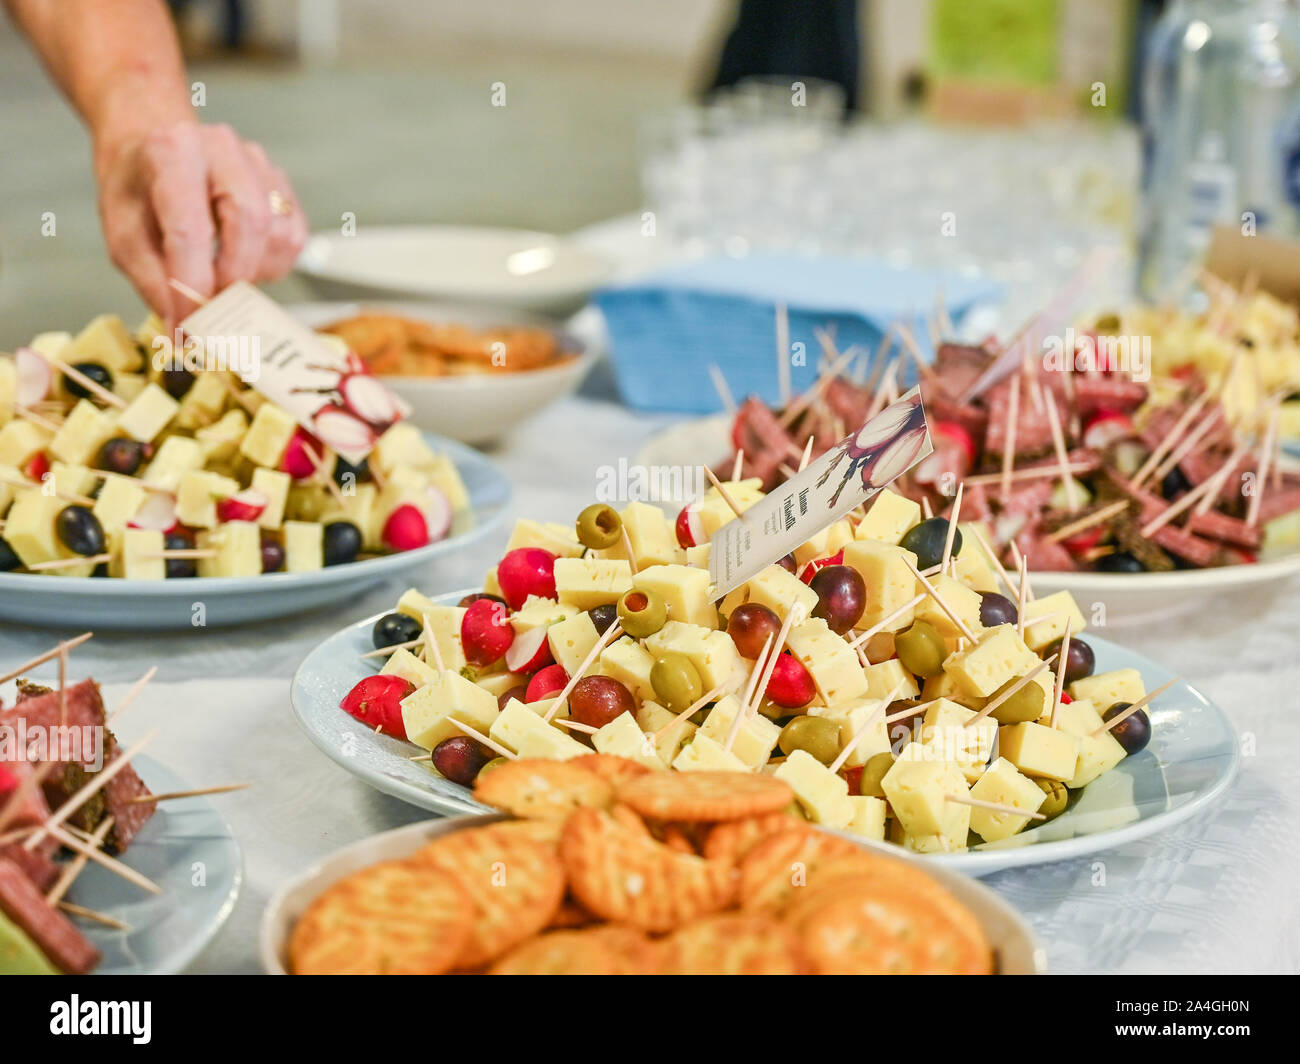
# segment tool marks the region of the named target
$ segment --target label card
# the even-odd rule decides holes
[[[247,384],[288,413],[343,459],[355,465],[365,458],[386,429],[409,414],[409,407],[373,375],[356,355],[338,351],[249,283],[238,281],[181,321],[187,345],[197,343],[203,347],[205,369],[235,371]]]
[[[914,387],[799,473],[745,511],[744,518],[729,521],[711,537],[709,565],[714,597],[727,594],[869,499],[932,452],[933,448],[919,387]]]

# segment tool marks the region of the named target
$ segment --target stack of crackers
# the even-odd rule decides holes
[[[520,818],[440,835],[406,860],[381,862],[330,886],[307,910],[290,936],[289,968],[297,974],[991,974],[994,954],[975,916],[947,890],[913,864],[869,852],[846,839],[820,831],[792,812],[794,796],[787,784],[770,776],[723,772],[657,773],[624,758],[595,754],[568,761],[519,759],[480,775],[475,797]]]

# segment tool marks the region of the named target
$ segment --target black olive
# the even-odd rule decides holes
[[[900,546],[916,555],[918,568],[924,570],[937,566],[942,560],[950,522],[946,518],[934,517],[922,521],[907,532],[900,542]],[[959,553],[962,545],[962,534],[958,529],[954,534],[952,553],[954,557]]]
[[[333,473],[333,479],[338,486],[342,488],[371,480],[368,459],[363,458],[360,463],[355,465],[338,456]],[[350,474],[351,481],[347,480]]]
[[[74,504],[66,507],[56,517],[56,533],[59,539],[70,551],[85,556],[91,556],[104,552],[105,538],[102,526],[91,510],[84,506]]]
[[[1095,656],[1091,647],[1083,640],[1072,638],[1069,647],[1065,672],[1065,680],[1070,683],[1091,676],[1095,668]],[[1063,639],[1057,639],[1042,651],[1042,655],[1045,660],[1060,652]]]
[[[1144,709],[1138,710],[1110,729],[1110,733],[1120,744],[1129,756],[1138,753],[1149,744],[1151,736],[1151,725],[1149,717]],[[1102,720],[1108,722],[1129,708],[1133,704],[1128,702],[1117,702],[1108,708],[1102,715]]]
[[[72,369],[77,371],[83,376],[91,380],[105,390],[112,391],[113,381],[111,373],[103,365],[93,362],[80,362],[72,365]],[[65,376],[65,385],[69,394],[82,399],[89,399],[94,397],[91,391],[80,382],[70,376]]]
[[[18,568],[23,564],[6,540],[0,537],[0,572],[8,572]]]
[[[98,459],[99,468],[125,476],[134,476],[144,462],[145,446],[137,440],[121,437],[114,437],[105,442],[101,448]]]
[[[105,578],[109,576],[109,568],[107,562],[99,562],[94,568],[91,574],[92,578]]]
[[[1179,466],[1174,466],[1164,477],[1161,484],[1161,493],[1164,499],[1172,500],[1191,489],[1192,485]]]
[[[286,556],[284,547],[275,539],[269,537],[265,537],[260,541],[262,573],[275,573],[281,570],[285,562]]]
[[[1015,624],[1018,620],[1018,610],[1016,604],[1005,596],[992,592],[981,593],[980,620],[983,627],[993,627],[1006,624]]]
[[[406,614],[396,612],[382,616],[376,622],[372,631],[372,642],[376,650],[407,643],[419,638],[422,632],[422,626],[420,621]]]
[[[1101,572],[1124,573],[1134,573],[1146,571],[1145,566],[1135,557],[1131,554],[1126,552],[1115,552],[1099,557],[1095,563],[1097,571]]]
[[[346,521],[335,521],[325,526],[323,532],[323,550],[324,566],[330,566],[349,563],[355,561],[360,551],[362,544],[361,534],[356,525]]]
[[[191,578],[197,576],[197,562],[192,559],[170,558],[165,560],[165,574],[167,578]],[[195,541],[189,533],[182,531],[176,531],[166,535],[164,541],[164,549],[169,550],[181,550],[192,549],[195,545]]]
[[[179,399],[186,395],[194,383],[195,377],[191,372],[181,367],[168,367],[162,371],[161,379],[164,390],[174,399]]]
[[[603,635],[617,619],[617,605],[610,603],[599,605],[588,611],[591,620],[598,633]]]

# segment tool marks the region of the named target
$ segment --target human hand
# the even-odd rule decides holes
[[[172,326],[193,309],[193,302],[168,286],[171,278],[207,297],[238,280],[268,281],[289,271],[306,240],[309,228],[287,175],[270,160],[260,145],[244,140],[227,125],[205,126],[181,119],[141,133],[138,129],[96,139],[95,160],[101,220],[111,259],[129,278],[143,299]]]

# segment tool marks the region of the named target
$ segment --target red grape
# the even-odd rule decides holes
[[[575,685],[569,696],[568,702],[572,718],[577,722],[599,728],[609,723],[624,712],[635,712],[636,704],[631,692],[619,681],[607,676],[594,675],[582,678]]]
[[[472,784],[484,764],[497,755],[481,743],[467,736],[454,736],[437,744],[432,751],[432,765],[439,773],[450,781],[467,786]]]
[[[810,586],[818,595],[818,604],[813,611],[813,616],[824,619],[832,630],[841,635],[851,630],[861,617],[865,608],[866,587],[862,576],[850,566],[835,564],[820,569],[811,577]]]
[[[745,603],[735,608],[728,619],[727,633],[732,639],[743,658],[756,660],[769,636],[775,639],[781,627],[781,621],[777,614],[767,606],[756,603]]]

